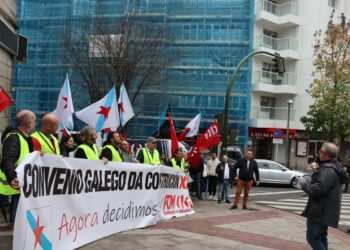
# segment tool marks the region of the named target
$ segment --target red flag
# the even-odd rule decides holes
[[[187,128],[179,135],[178,140],[179,141],[184,141],[186,137],[186,134],[192,129],[189,128]]]
[[[204,150],[216,145],[220,143],[219,127],[217,121],[215,121],[199,138],[196,143],[191,149],[188,154],[188,162],[189,162],[191,166],[195,168],[200,166],[201,159],[200,158],[200,151]]]
[[[195,144],[188,153],[187,155],[187,159],[192,168],[196,168],[200,167],[201,161],[200,155],[200,151],[197,146],[197,144]]]
[[[1,112],[6,108],[13,103],[13,101],[2,87],[0,87],[0,112]]]
[[[169,119],[169,125],[171,140],[171,145],[172,143],[171,147],[172,157],[174,154],[175,150],[179,148],[178,141],[176,134],[175,128],[174,127],[172,118],[170,112],[168,113]]]
[[[215,121],[198,139],[196,145],[198,142],[199,147],[203,147],[207,149],[220,143],[219,127],[217,121]]]

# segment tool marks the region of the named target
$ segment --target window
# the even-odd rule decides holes
[[[275,163],[269,163],[269,165],[270,169],[275,170],[284,170],[282,169],[284,168],[279,165]]]
[[[338,0],[328,0],[328,5],[333,8],[337,8],[338,2]]]
[[[263,65],[262,70],[265,71],[271,71],[272,73],[274,66],[274,65],[270,63],[263,62]]]
[[[261,96],[260,105],[261,106],[260,109],[259,117],[262,119],[274,119],[274,116],[275,98],[271,97],[263,96]]]
[[[269,107],[275,107],[275,98],[271,97],[263,96],[261,96],[260,106]]]
[[[269,164],[265,162],[257,162],[258,168],[261,169],[269,169]]]
[[[277,38],[278,34],[279,33],[270,30],[264,29],[263,32],[264,35],[274,38]]]

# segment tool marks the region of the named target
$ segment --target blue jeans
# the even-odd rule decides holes
[[[309,244],[312,248],[314,250],[327,250],[328,248],[328,243],[327,236],[328,226],[316,220],[311,218],[307,218],[307,228],[306,237]]]
[[[219,201],[223,200],[225,197],[225,200],[229,200],[229,198],[227,190],[229,182],[229,181],[230,180],[226,179],[224,180],[222,181],[224,182],[219,182],[218,200]]]

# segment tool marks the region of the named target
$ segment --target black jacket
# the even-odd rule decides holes
[[[2,152],[1,169],[4,173],[8,181],[9,182],[10,182],[17,177],[17,173],[15,171],[17,165],[15,164],[20,154],[20,143],[18,135],[14,134],[12,134],[4,140],[3,145]],[[16,129],[7,132],[15,132],[21,134],[25,139],[27,142],[29,146],[29,151],[33,153],[33,144],[31,138],[32,137],[26,137],[20,130]]]
[[[225,166],[224,162],[219,163],[216,169],[216,173],[218,174],[218,182],[221,183],[224,181],[224,166]],[[229,163],[228,162],[229,172],[229,182],[232,182],[233,178],[233,165]]]
[[[249,168],[247,168],[247,160],[246,158],[242,158],[237,162],[233,168],[233,176],[236,177],[237,175],[237,169],[239,169],[239,179],[244,181],[248,181],[253,180],[253,174],[255,173],[256,182],[260,180],[259,173],[259,171],[257,163],[254,159],[250,160]]]
[[[319,169],[312,174],[311,183],[307,183],[303,184],[302,188],[309,196],[307,204],[303,212],[302,211],[302,216],[312,218],[317,220],[326,225],[333,227],[338,227],[340,217],[341,205],[341,197],[342,191],[341,186],[347,179],[345,174],[340,163],[336,160],[330,160],[322,163]]]

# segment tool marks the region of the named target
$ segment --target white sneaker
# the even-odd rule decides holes
[[[217,197],[215,196],[213,196],[213,200],[217,201]]]
[[[208,200],[212,200],[213,198],[213,196],[211,194],[208,198]]]

